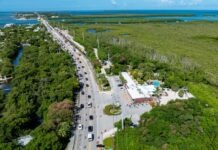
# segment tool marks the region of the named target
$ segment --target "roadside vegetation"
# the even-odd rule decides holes
[[[3,75],[12,75],[13,79],[10,84],[11,84],[12,89],[10,93],[6,95],[0,90],[0,149],[30,149],[28,150],[37,149],[65,149],[65,148],[70,136],[70,132],[73,126],[72,121],[73,111],[74,107],[75,93],[78,90],[79,86],[75,73],[75,66],[73,65],[71,57],[66,53],[62,51],[60,47],[52,40],[43,27],[41,27],[40,31],[34,32],[33,31],[36,27],[29,28],[21,27],[15,27],[11,28],[4,29],[5,37],[1,38],[1,42],[4,42],[4,47],[0,51],[1,56],[8,61],[4,61],[2,65],[7,69],[0,69],[0,70]],[[23,43],[27,43],[31,45],[24,47],[24,52],[18,66],[14,70],[11,62],[17,52],[18,46]],[[33,139],[29,144],[24,147],[18,145],[17,140],[19,136],[31,135]],[[3,65],[6,62],[10,65]]]
[[[218,122],[218,104],[217,106],[218,98],[218,78],[217,66],[218,62],[217,43],[217,22],[184,22],[180,23],[176,22],[170,23],[152,23],[140,24],[136,23],[128,24],[111,24],[108,22],[103,25],[99,24],[86,24],[80,25],[65,23],[57,23],[53,22],[53,24],[61,28],[69,30],[76,40],[86,47],[87,54],[95,68],[99,68],[100,64],[95,59],[93,48],[98,48],[100,58],[102,62],[108,59],[108,53],[114,66],[107,71],[108,75],[118,75],[123,71],[129,71],[140,84],[147,80],[158,80],[164,83],[162,87],[171,88],[175,91],[185,88],[195,96],[195,98],[187,101],[178,101],[172,102],[165,106],[161,106],[155,107],[152,111],[141,116],[140,126],[134,128],[126,126],[124,130],[119,130],[115,137],[115,149],[122,150],[127,148],[131,150],[152,149],[216,149],[218,142],[218,132],[217,128]],[[178,94],[183,95],[182,91]]]

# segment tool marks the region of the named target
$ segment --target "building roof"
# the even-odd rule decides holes
[[[122,72],[121,74],[127,82],[126,85],[128,86],[126,87],[128,92],[132,99],[150,98],[152,94],[156,91],[156,87],[155,89],[154,85],[141,85],[137,84],[127,72]]]

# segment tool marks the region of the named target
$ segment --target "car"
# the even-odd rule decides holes
[[[84,74],[87,74],[87,72],[84,72]]]
[[[80,107],[81,109],[84,108],[84,104],[81,104]]]
[[[83,125],[82,124],[78,124],[78,129],[81,130],[83,129]]]
[[[83,65],[82,68],[85,68]]]
[[[83,91],[80,93],[83,95],[86,93]]]
[[[89,100],[91,97],[91,95],[88,95]]]
[[[79,63],[82,63],[80,60]]]
[[[81,119],[81,116],[80,115],[76,115],[75,118],[76,122],[77,121]]]
[[[86,79],[87,82],[88,80],[88,78],[84,78]]]
[[[88,132],[92,132],[93,130],[93,126],[88,126]]]
[[[86,84],[86,87],[89,87],[89,84]]]
[[[94,118],[93,115],[90,115],[89,118],[91,120],[95,119]]]
[[[118,87],[124,86],[122,84],[118,84]]]
[[[78,75],[81,77],[83,77],[83,75],[81,74]]]
[[[97,144],[96,147],[99,148],[104,148],[106,146],[102,144]]]
[[[89,142],[93,141],[94,135],[91,133],[89,133],[88,136],[88,140]]]
[[[90,101],[88,104],[89,109],[90,108],[92,107],[92,103]]]

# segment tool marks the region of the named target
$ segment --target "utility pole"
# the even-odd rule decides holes
[[[83,41],[85,40],[85,36],[83,31],[82,33]]]
[[[100,42],[98,37],[97,36],[97,40],[98,50],[100,47]]]
[[[123,112],[121,107],[121,114],[122,112],[121,117],[122,121],[121,119],[122,123],[122,131],[124,129],[124,125]]]
[[[73,30],[73,38],[75,38],[75,30]]]

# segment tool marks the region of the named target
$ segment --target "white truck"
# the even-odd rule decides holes
[[[92,133],[88,133],[88,141],[92,141],[93,139],[93,134]]]

